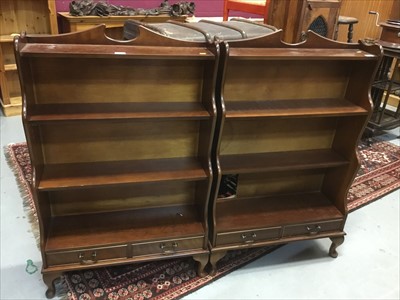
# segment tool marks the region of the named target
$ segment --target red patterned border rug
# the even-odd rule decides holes
[[[259,248],[232,251],[219,261],[217,273],[213,276],[209,275],[203,278],[198,277],[195,272],[195,262],[191,257],[133,264],[120,266],[81,271],[69,272],[64,276],[64,284],[67,289],[67,299],[72,300],[93,300],[97,299],[122,300],[140,300],[144,299],[159,300],[176,300],[227,274],[232,271],[274,250],[279,247],[263,247]],[[370,146],[362,144],[358,147],[358,152],[361,162],[361,167],[352,185],[348,195],[348,209],[352,211],[380,198],[400,187],[400,147],[387,142],[376,141]],[[25,201],[34,223],[37,222],[36,211],[29,186],[32,179],[32,171],[26,143],[8,144],[7,155],[20,185]]]
[[[348,194],[348,208],[350,212],[374,201],[379,199],[400,187],[400,147],[392,143],[379,141],[374,143],[370,146],[361,143],[358,148],[358,154],[361,161],[361,166]]]

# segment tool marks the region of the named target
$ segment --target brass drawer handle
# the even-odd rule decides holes
[[[313,227],[307,226],[306,228],[308,232],[310,235],[314,235],[319,233],[321,229],[321,226],[319,225],[317,225]]]
[[[174,242],[170,245],[169,246],[163,243],[160,244],[160,249],[162,250],[162,254],[166,255],[170,255],[175,253],[176,251],[177,246],[178,248],[178,243],[176,242]]]
[[[85,254],[83,253],[79,253],[79,255],[80,263],[84,265],[88,265],[97,263],[97,258],[96,260],[97,255],[96,251],[93,251],[91,255],[91,259],[85,259]]]
[[[247,235],[246,234],[242,234],[241,237],[242,238],[244,243],[248,244],[250,243],[254,243],[255,240],[253,240],[257,237],[256,233],[252,233],[250,237],[253,239],[247,239]]]

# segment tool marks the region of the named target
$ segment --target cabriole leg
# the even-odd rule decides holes
[[[207,273],[205,270],[209,260],[209,253],[205,254],[194,255],[193,258],[198,264],[197,271],[198,276],[203,277],[204,277],[208,274]]]
[[[217,267],[216,265],[219,260],[226,255],[226,251],[222,251],[220,252],[215,252],[210,254],[210,263],[212,268],[210,274],[211,275],[215,275],[217,271]]]
[[[43,274],[43,280],[45,284],[46,284],[48,288],[45,294],[47,295],[45,296],[49,299],[54,297],[56,292],[55,285],[55,280],[61,276],[63,274],[59,273],[49,273],[47,274]]]
[[[329,250],[329,255],[334,258],[336,258],[338,255],[336,248],[340,246],[344,241],[344,236],[339,236],[341,237],[331,237],[330,239],[332,242],[331,246]]]

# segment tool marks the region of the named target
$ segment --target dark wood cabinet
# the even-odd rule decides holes
[[[283,36],[283,40],[290,43],[296,43],[306,39],[307,31],[311,30],[321,35],[333,39],[335,28],[339,14],[341,0],[272,0],[270,5],[268,23],[284,31]]]

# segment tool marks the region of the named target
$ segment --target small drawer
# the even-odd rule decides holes
[[[302,235],[316,235],[327,232],[334,231],[342,230],[342,224],[344,220],[341,219],[337,220],[325,221],[321,222],[309,223],[293,225],[289,225],[284,227],[283,237],[286,237]]]
[[[231,244],[250,244],[255,242],[259,242],[277,239],[279,239],[281,234],[282,227],[274,227],[262,229],[249,230],[245,231],[240,231],[224,233],[217,233],[216,246],[219,246]]]
[[[50,266],[68,264],[95,265],[97,262],[105,260],[123,258],[127,258],[127,245],[120,245],[117,246],[101,248],[85,249],[70,251],[46,252],[46,256],[47,264]]]
[[[172,255],[181,251],[184,251],[198,249],[203,249],[204,237],[202,236],[200,237],[188,238],[184,239],[166,240],[161,241],[144,243],[132,244],[132,253],[133,257],[140,256],[157,254],[158,255]]]

